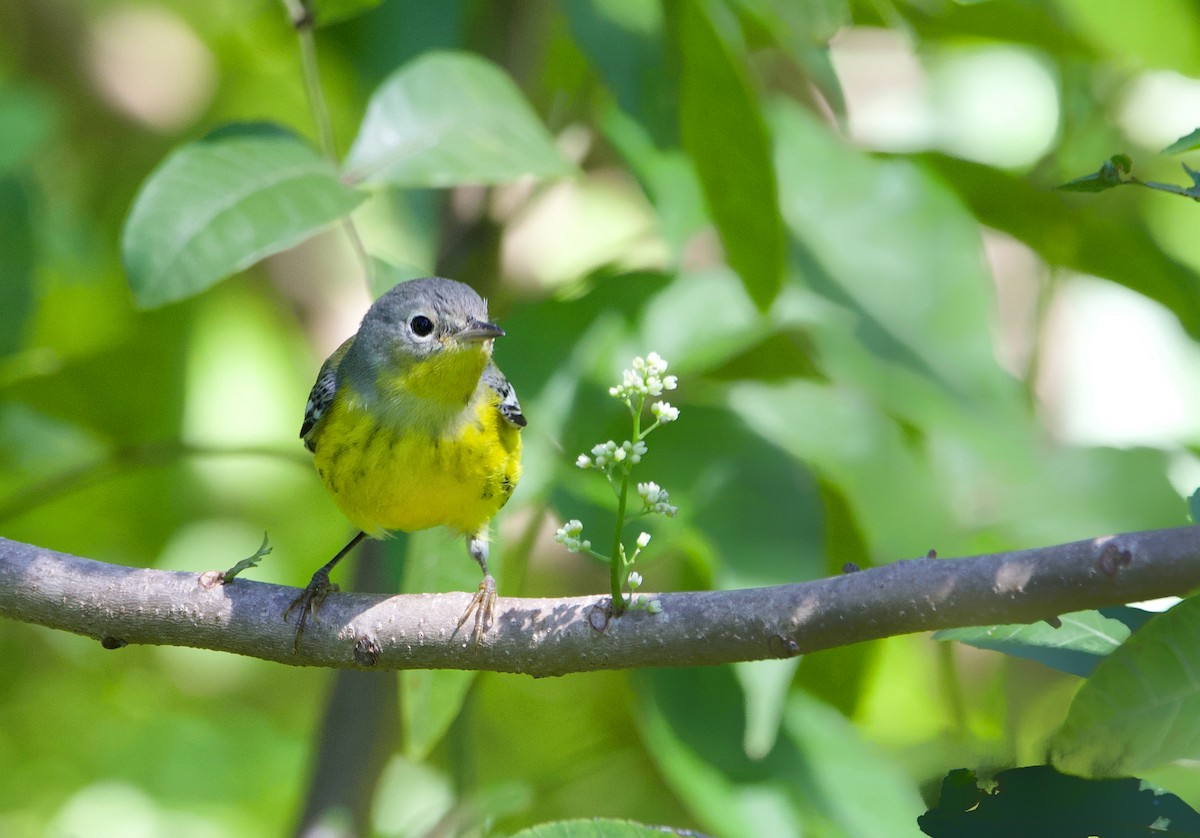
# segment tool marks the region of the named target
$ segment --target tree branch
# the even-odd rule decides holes
[[[1035,622],[1065,613],[1188,592],[1200,586],[1200,526],[1108,536],[1051,547],[958,559],[915,559],[806,583],[744,590],[657,594],[663,613],[632,611],[613,619],[606,596],[553,599],[499,598],[495,625],[472,652],[468,630],[453,631],[469,597],[468,593],[411,595],[329,594],[297,651],[293,648],[294,626],[280,618],[297,589],[240,579],[224,586],[217,571],[202,574],[132,568],[102,563],[0,538],[0,616],[97,637],[109,649],[132,643],[188,646],[236,653],[289,664],[368,669],[435,668],[479,669],[545,676],[603,669],[702,665],[790,656],[893,635],[960,626]]]

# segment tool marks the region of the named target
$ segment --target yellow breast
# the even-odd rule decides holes
[[[377,538],[390,530],[415,531],[443,525],[463,535],[475,536],[506,502],[519,480],[521,443],[518,429],[506,422],[498,410],[498,397],[491,391],[466,407],[460,421],[438,434],[410,426],[379,422],[370,412],[346,399],[335,399],[313,434],[317,472],[345,516],[357,527]]]

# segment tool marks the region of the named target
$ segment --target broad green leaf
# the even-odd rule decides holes
[[[55,125],[57,114],[50,100],[35,88],[0,83],[0,174],[4,174],[21,163],[47,140]]]
[[[1026,244],[1049,264],[1113,280],[1170,308],[1193,338],[1200,336],[1200,274],[1166,255],[1149,230],[1135,200],[1107,200],[1102,207],[1078,202],[1087,200],[1037,187],[1021,178],[985,166],[940,155],[923,155],[922,159],[938,171],[947,183],[961,195],[981,224],[1006,232]]]
[[[511,79],[499,67],[476,55],[454,52],[430,52],[403,66],[382,83],[372,95],[362,124],[345,162],[346,178],[352,182],[385,183],[402,186],[444,187],[465,184],[496,184],[528,175],[545,178],[571,176],[576,169],[557,152],[552,139]]]
[[[136,301],[143,307],[155,307],[197,294],[229,275],[302,241],[319,229],[349,214],[366,196],[341,184],[334,166],[298,137],[273,126],[235,126],[176,149],[144,181],[124,225],[121,253]]]
[[[784,735],[769,752],[757,760],[746,756],[740,729],[728,721],[738,715],[738,692],[727,667],[689,670],[660,670],[640,675],[636,681],[645,703],[638,717],[648,749],[671,786],[707,830],[726,836],[796,836],[813,834],[838,838],[856,838],[863,835],[918,836],[914,820],[924,807],[913,783],[883,754],[860,741],[853,725],[833,709],[801,693],[790,696],[784,715]],[[865,795],[872,799],[872,806],[863,806]]]
[[[1015,401],[1013,383],[996,362],[991,337],[992,283],[985,270],[978,224],[952,192],[906,160],[878,160],[848,146],[815,117],[782,100],[771,111],[783,215],[793,239],[811,264],[804,265],[804,278],[818,292],[861,313],[860,336],[876,354],[932,376],[952,392],[995,407],[998,400]]]
[[[1200,149],[1200,128],[1197,128],[1172,143],[1162,151],[1166,154],[1178,154]]]
[[[1053,765],[1063,771],[1088,777],[1116,777],[1136,774],[1179,759],[1200,760],[1200,630],[1200,597],[1193,596],[1152,620],[1103,661],[1076,695],[1066,719],[1050,744]]]
[[[664,17],[662,5],[655,2],[627,2],[623,0],[570,0],[562,5],[572,37],[586,57],[592,71],[600,77],[615,99],[615,107],[635,121],[653,145],[663,150],[677,148],[679,127],[673,111],[678,98],[678,77],[669,71],[667,40],[663,37]]]
[[[24,186],[16,177],[0,175],[0,356],[15,351],[24,343],[26,321],[32,310],[34,298],[34,237],[31,210]]]
[[[676,833],[668,827],[660,826],[648,826],[630,821],[597,818],[590,820],[575,820],[554,822],[540,825],[523,830],[513,835],[512,838],[669,838],[673,834],[685,835],[694,834],[682,831]]]
[[[869,550],[867,560],[922,555],[929,549],[928,532],[950,532],[953,528],[929,466],[906,443],[898,425],[861,394],[850,389],[805,381],[793,381],[775,385],[748,382],[731,386],[727,392],[727,406],[751,428],[844,493],[861,528]]]
[[[458,714],[476,673],[468,670],[404,670],[399,673],[402,735],[406,756],[417,761],[424,759],[445,733]],[[452,591],[474,592],[481,578],[480,567],[469,557],[463,539],[449,537],[439,529],[408,534],[408,551],[404,565],[402,591],[409,593],[430,593]],[[460,629],[465,655],[470,653],[470,624]],[[495,561],[489,563],[490,569],[496,573]]]
[[[1130,628],[1119,620],[1106,617],[1097,611],[1083,611],[1062,615],[1059,619],[1061,625],[1058,629],[1045,622],[1026,625],[1003,625],[942,630],[933,634],[936,640],[955,640],[978,648],[991,650],[1037,661],[1047,666],[1086,678],[1104,658],[1127,640],[1131,633]]]
[[[770,141],[757,99],[739,59],[723,41],[704,1],[668,5],[680,55],[679,119],[683,146],[695,163],[711,215],[721,237],[728,263],[740,276],[747,291],[759,308],[765,310],[775,298],[782,284],[785,259],[785,242]]]
[[[953,769],[942,781],[939,803],[918,819],[922,832],[934,838],[997,838],[1020,835],[1101,836],[1108,838],[1141,835],[1172,836],[1194,836],[1200,833],[1200,816],[1176,796],[1149,788],[1137,778],[1089,780],[1058,773],[1051,766],[1031,766],[1000,771],[993,779],[994,788],[986,791],[979,787],[973,770]]]
[[[864,741],[853,724],[834,709],[803,692],[797,691],[790,696],[784,716],[784,731],[811,769],[800,782],[807,786],[807,799],[802,805],[811,811],[809,820],[823,826],[813,828],[814,834],[855,836],[884,835],[894,838],[919,835],[915,820],[924,807],[915,783],[896,762],[882,750]]]

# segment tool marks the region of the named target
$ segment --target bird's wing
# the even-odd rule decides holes
[[[514,389],[504,375],[493,363],[489,362],[482,375],[482,380],[498,397],[498,409],[507,422],[515,427],[525,427],[527,423]]]
[[[338,386],[338,368],[341,360],[353,342],[353,335],[330,355],[321,367],[306,404],[304,418],[299,434],[309,451],[315,451],[315,442],[311,439],[313,431],[332,401]]]

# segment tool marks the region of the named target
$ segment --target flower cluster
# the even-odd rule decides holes
[[[643,411],[649,398],[658,398],[664,391],[677,389],[677,376],[665,374],[669,363],[655,352],[633,359],[632,368],[624,371],[621,383],[609,389],[610,395],[624,402],[630,411],[632,422],[632,438],[619,444],[612,440],[593,446],[588,454],[579,454],[574,464],[581,469],[596,469],[604,474],[618,501],[618,511],[611,555],[606,556],[591,549],[591,542],[582,537],[583,524],[573,518],[556,531],[555,540],[571,552],[583,552],[609,563],[614,613],[618,615],[627,609],[641,609],[656,614],[662,611],[662,601],[634,593],[643,585],[643,576],[632,567],[651,540],[650,533],[640,532],[632,552],[628,552],[621,536],[627,513],[626,500],[632,479],[632,470],[647,453],[646,437],[660,426],[676,421],[680,414],[679,409],[660,399],[649,406],[653,421],[643,426]],[[679,508],[671,505],[668,493],[653,481],[635,484],[643,506],[638,514],[658,514],[674,518]]]
[[[669,493],[654,482],[637,483],[637,491],[643,502],[645,512],[663,515],[667,517],[675,517],[678,511],[678,507],[669,504]]]
[[[591,542],[582,538],[583,523],[576,519],[571,519],[556,531],[554,538],[556,542],[564,545],[569,552],[582,552],[590,550]]]
[[[591,456],[580,454],[576,461],[577,468],[595,468],[602,471],[608,471],[615,464],[627,461],[632,464],[640,463],[641,458],[647,451],[647,447],[644,441],[625,441],[619,445],[610,439],[605,443],[595,445],[591,450]]]
[[[622,383],[609,389],[609,394],[631,405],[634,399],[649,396],[658,397],[666,390],[674,390],[677,386],[677,377],[673,375],[663,375],[669,364],[655,352],[651,352],[645,358],[635,357],[632,363],[632,369],[623,371]]]

